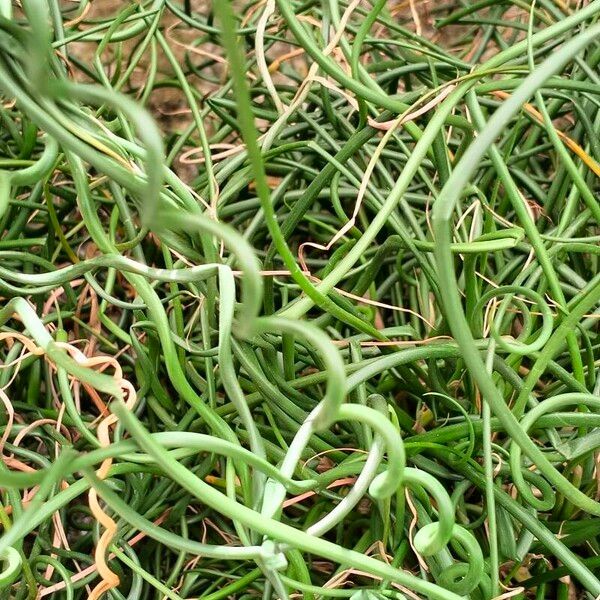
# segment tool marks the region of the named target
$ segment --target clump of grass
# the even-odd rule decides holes
[[[1,485],[0,594],[3,598],[369,598],[473,599],[599,597],[598,410],[600,406],[598,368],[600,113],[599,2],[478,2],[429,6],[368,1],[304,3],[275,0],[234,6],[225,0],[203,7],[162,0],[119,7],[108,17],[97,17],[88,2],[64,6],[56,0],[27,0],[19,10],[0,0],[0,197]],[[155,119],[164,89],[177,97],[179,121]]]

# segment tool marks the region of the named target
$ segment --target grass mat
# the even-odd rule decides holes
[[[322,0],[78,2],[0,0],[0,560],[0,599],[294,599],[592,599],[600,597],[600,416],[600,271],[600,1],[538,0],[436,2],[368,0]]]

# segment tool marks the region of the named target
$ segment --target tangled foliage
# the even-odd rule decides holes
[[[346,0],[194,3],[154,0],[119,6],[103,15],[87,0],[72,4],[51,0],[0,1],[0,264],[1,420],[0,593],[1,598],[309,598],[556,598],[599,597],[599,380],[600,100],[600,0],[433,3]]]

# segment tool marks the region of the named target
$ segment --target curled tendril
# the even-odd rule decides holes
[[[464,558],[465,562],[452,564],[441,573],[439,578],[440,584],[458,594],[463,595],[468,595],[483,582],[484,570],[484,560],[481,548],[474,535],[469,531],[463,527],[455,525],[452,531],[452,539],[457,545],[460,555]]]
[[[3,588],[10,586],[17,578],[21,570],[22,558],[18,551],[14,548],[9,546],[9,547],[5,549],[0,557],[3,568],[0,574],[0,586]]]
[[[576,392],[558,395],[543,401],[533,408],[521,419],[520,424],[524,431],[528,433],[542,415],[572,406],[583,406],[598,410],[600,406],[600,398],[589,394]],[[550,486],[545,482],[540,483],[532,482],[541,492],[541,497],[537,497],[526,482],[521,466],[521,448],[513,442],[510,447],[510,469],[516,487],[523,498],[529,505],[538,510],[547,510],[553,507],[555,502],[554,492]],[[566,496],[572,498],[574,503],[578,502],[572,493],[567,492]],[[576,488],[569,483],[574,492]]]
[[[502,296],[507,296],[500,303],[495,313],[491,329],[491,333],[498,346],[507,352],[519,355],[525,355],[540,350],[545,345],[552,334],[554,327],[554,321],[551,309],[545,299],[538,293],[522,286],[501,286],[484,293],[472,309],[475,315],[492,300]],[[507,339],[499,332],[514,320],[507,312],[511,303],[515,304],[517,308],[515,315],[521,317],[520,325],[522,330],[513,341]],[[529,340],[532,333],[532,318],[531,310],[525,302],[516,296],[523,296],[532,301],[541,313],[542,324],[533,340]]]

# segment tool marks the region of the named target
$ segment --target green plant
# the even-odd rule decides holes
[[[598,365],[600,114],[599,0],[577,6],[555,0],[443,4],[420,16],[416,1],[404,17],[386,1],[251,2],[236,16],[230,1],[214,2],[203,14],[169,0],[127,5],[107,18],[89,17],[87,0],[66,8],[56,0],[26,0],[20,12],[0,0],[0,178],[1,400],[5,409],[2,421],[0,583],[2,597],[151,598],[301,597],[492,599],[511,589],[514,597],[567,597],[566,574],[585,598],[600,596],[596,460],[600,441]],[[153,94],[174,89],[190,116],[179,126],[162,131],[150,111]],[[74,41],[94,49],[89,62],[74,53]],[[449,39],[432,41],[429,18]],[[175,38],[182,27],[195,38],[184,43]]]

